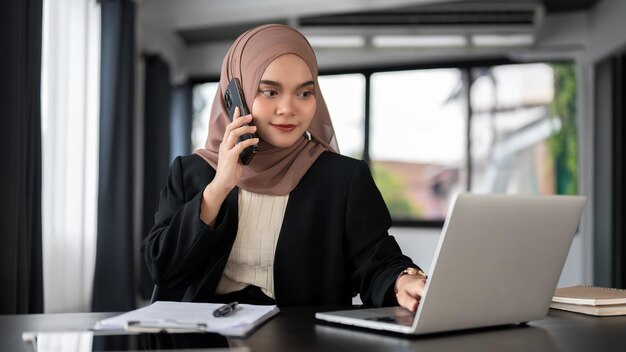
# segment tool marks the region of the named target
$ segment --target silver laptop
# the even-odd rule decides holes
[[[416,312],[412,313],[401,307],[378,308],[317,313],[316,318],[331,322],[409,334],[423,334],[527,322],[544,318],[549,310],[549,306],[581,217],[586,198],[581,196],[462,195],[457,196],[450,208],[435,254],[423,296]]]

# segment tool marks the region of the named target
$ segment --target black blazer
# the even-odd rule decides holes
[[[384,201],[372,178],[367,163],[326,151],[315,162],[290,194],[276,248],[274,264],[274,283],[275,299],[278,306],[349,305],[354,292],[359,292],[364,303],[379,306],[397,304],[392,290],[398,274],[408,266],[417,267],[401,251],[394,238],[386,233],[392,222]],[[142,252],[154,282],[159,287],[171,289],[185,288],[184,301],[210,302],[221,277],[237,232],[238,220],[238,188],[232,189],[219,211],[214,230],[204,224],[199,217],[203,190],[215,175],[215,170],[197,155],[176,158],[171,166],[167,183],[161,193],[159,209],[155,216],[155,225],[142,243]]]

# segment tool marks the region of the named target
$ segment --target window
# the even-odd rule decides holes
[[[364,132],[365,120],[365,77],[361,74],[347,74],[343,75],[320,76],[318,80],[333,123],[339,147],[340,153],[355,158],[362,159],[365,140]]]
[[[451,200],[458,192],[487,193],[577,194],[576,67],[569,63],[538,63],[516,64],[502,61],[487,65],[468,64],[446,67],[409,67],[390,70],[371,69],[322,75],[318,79],[336,131],[341,154],[367,160],[371,166],[373,177],[383,196],[396,226],[441,226]],[[194,146],[202,147],[207,136],[208,114],[217,83],[197,84],[194,90]]]
[[[572,65],[553,65],[538,63],[531,64],[505,65],[472,69],[473,82],[471,99],[473,110],[471,122],[472,144],[471,153],[472,161],[471,190],[475,192],[548,194],[577,194],[575,101],[575,77]]]
[[[373,176],[394,219],[403,220],[439,220],[444,217],[451,197],[463,187],[461,180],[465,168],[466,102],[461,99],[453,99],[456,90],[462,86],[462,72],[458,69],[433,69],[374,73],[371,77],[371,135],[370,153]]]
[[[200,148],[204,148],[208,133],[210,114],[213,100],[217,91],[218,83],[216,82],[212,82],[210,83],[206,83],[198,84],[193,87],[193,94],[192,98],[193,110],[192,130],[191,134],[192,150],[194,151]]]

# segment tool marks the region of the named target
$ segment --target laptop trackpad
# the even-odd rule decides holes
[[[366,309],[361,312],[366,313],[363,319],[377,322],[393,324],[412,327],[413,324],[415,313],[409,311],[403,308],[399,307],[389,307],[391,308],[374,309],[370,310]]]

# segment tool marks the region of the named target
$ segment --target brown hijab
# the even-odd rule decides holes
[[[235,40],[224,59],[221,71],[219,86],[212,106],[209,124],[209,133],[204,149],[199,149],[195,152],[208,162],[213,168],[217,169],[219,147],[222,141],[225,130],[230,121],[222,96],[233,76],[239,78],[247,105],[251,108],[258,89],[259,82],[266,68],[275,58],[288,53],[298,55],[308,65],[315,83],[316,111],[308,130],[312,137],[310,141],[304,136],[291,147],[283,148],[276,147],[261,140],[257,154],[249,165],[244,166],[242,175],[237,186],[248,191],[271,195],[285,195],[291,192],[318,157],[326,150],[339,152],[332,123],[317,80],[318,70],[316,58],[312,48],[304,36],[299,31],[284,25],[270,24],[254,28],[244,33]]]

